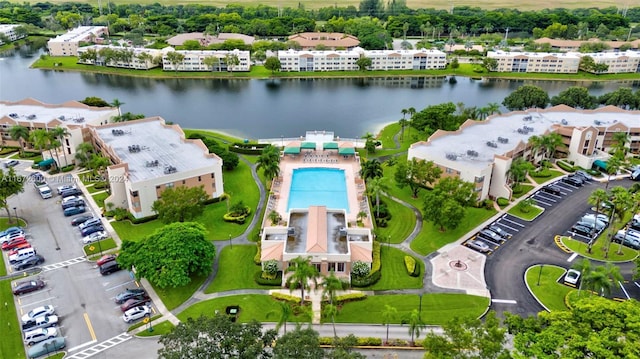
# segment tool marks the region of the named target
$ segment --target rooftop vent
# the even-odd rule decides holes
[[[446,157],[448,160],[455,161],[457,160],[457,155],[452,153],[448,153],[447,155],[446,153]]]
[[[65,121],[66,119],[64,115],[61,115],[58,117],[61,121]]]
[[[594,124],[597,125],[601,125],[602,123],[602,122],[598,120],[594,120]]]
[[[502,144],[507,144],[509,142],[509,138],[499,137],[498,136],[497,141]]]
[[[562,125],[568,125],[568,121],[566,119],[562,119],[561,122]]]
[[[472,157],[478,157],[479,153],[477,151],[473,150],[467,150],[467,156]]]
[[[530,115],[523,117],[523,121],[532,121],[532,116]]]
[[[486,144],[489,147],[493,148],[497,148],[498,146],[496,142],[492,141],[487,141]]]
[[[129,145],[128,148],[129,152],[134,153],[140,152],[141,150],[140,146],[138,145]]]
[[[287,231],[287,235],[290,236],[294,236],[295,234],[295,227],[288,227]]]
[[[79,123],[81,123],[85,121],[85,118],[83,117],[77,117],[79,118],[75,118],[74,121],[74,122]]]
[[[11,113],[10,112],[9,117],[13,118],[17,118],[19,117],[17,113]]]
[[[29,120],[32,120],[36,118],[36,115],[35,114],[31,114],[27,116],[28,121]]]
[[[112,129],[112,135],[116,136],[120,136],[125,134],[124,130],[118,129]]]
[[[173,166],[169,165],[164,167],[164,174],[169,174],[177,172],[177,168]]]
[[[159,165],[159,161],[157,160],[153,160],[151,161],[146,161],[146,167],[157,167]]]

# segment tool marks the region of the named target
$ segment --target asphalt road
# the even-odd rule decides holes
[[[576,257],[570,261],[571,255],[559,249],[554,242],[554,236],[558,234],[566,234],[567,230],[586,212],[591,208],[587,201],[590,194],[597,188],[604,188],[605,184],[592,182],[580,188],[574,188],[561,185],[564,193],[560,198],[555,198],[556,202],[545,201],[552,205],[542,206],[546,209],[542,214],[527,226],[521,229],[506,243],[488,257],[485,269],[485,278],[492,295],[491,309],[496,311],[500,316],[504,311],[524,316],[534,315],[544,309],[529,292],[525,284],[524,273],[528,267],[538,264],[554,264],[569,269]],[[626,279],[630,279],[630,274],[633,267],[631,264],[621,264],[621,269]],[[610,187],[618,185],[628,187],[633,183],[627,179],[610,183]]]

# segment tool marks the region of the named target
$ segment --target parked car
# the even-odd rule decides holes
[[[33,320],[38,317],[46,315],[51,315],[55,314],[55,310],[53,306],[51,305],[44,305],[46,306],[42,306],[35,308],[22,316],[21,319],[22,323],[26,323]]]
[[[150,315],[151,311],[149,307],[147,306],[137,306],[125,311],[122,317],[124,321],[124,322],[129,323],[143,318],[146,316]]]
[[[25,249],[32,248],[32,247],[31,243],[25,241],[25,242],[18,244],[8,251],[8,256],[10,257],[14,255],[19,253],[21,250]]]
[[[10,250],[18,247],[22,244],[28,243],[25,237],[24,236],[20,236],[12,239],[6,242],[2,243],[2,247],[1,245],[2,250]]]
[[[84,238],[85,237],[93,233],[101,231],[104,231],[104,229],[102,225],[94,225],[96,226],[85,227],[85,228],[81,230],[81,234]]]
[[[511,238],[512,235],[504,230],[500,227],[496,225],[489,225],[491,226],[487,227],[488,229],[506,239]]]
[[[490,251],[490,247],[484,242],[480,240],[476,239],[474,240],[470,240],[466,243],[470,248],[474,249],[483,253],[489,252]]]
[[[631,236],[618,233],[613,237],[612,241],[617,243],[621,243],[625,246],[635,249],[640,249],[640,240],[636,239],[637,238]]]
[[[18,252],[14,254],[9,253],[9,263],[13,265],[14,264],[20,262],[25,259],[36,254],[36,252],[35,248],[24,248],[19,250],[18,251]]]
[[[63,198],[69,197],[72,196],[77,196],[82,194],[82,191],[76,188],[72,188],[70,189],[64,190],[60,192],[60,196]]]
[[[64,209],[63,214],[67,217],[86,212],[86,208],[83,206],[78,206],[74,207],[71,207]]]
[[[74,185],[64,185],[57,187],[57,192],[59,195],[64,191],[70,190],[72,189],[76,189],[78,188]]]
[[[489,240],[495,243],[500,244],[504,243],[506,241],[503,237],[492,231],[488,229],[482,229],[478,234],[481,238]]]
[[[64,202],[61,205],[61,206],[63,210],[68,208],[75,207],[84,206],[86,205],[84,200],[80,199],[75,199],[75,200]]]
[[[81,230],[87,227],[91,226],[100,225],[102,224],[100,219],[95,217],[90,218],[92,219],[87,220],[79,225],[79,229]]]
[[[146,298],[131,298],[133,299],[129,299],[122,304],[121,303],[120,309],[121,309],[123,313],[132,308],[142,306],[149,306],[151,303],[150,299]]]
[[[629,228],[639,231],[640,231],[640,221],[635,220],[631,220],[629,224]]]
[[[640,233],[636,232],[637,231],[625,230],[619,230],[616,234],[616,236],[623,238],[631,238],[635,240],[640,241]]]
[[[581,170],[578,170],[573,174],[580,177],[586,181],[589,181],[593,180],[593,176],[592,176],[585,171]]]
[[[25,235],[24,231],[21,230],[19,231],[8,233],[5,234],[0,237],[0,243],[4,243],[12,240],[16,238],[25,237]]]
[[[48,339],[34,345],[28,349],[27,354],[29,358],[37,358],[42,356],[51,354],[56,351],[60,350],[66,347],[65,337],[53,337],[55,338]]]
[[[579,271],[573,269],[569,269],[566,274],[564,280],[566,282],[571,284],[576,285],[581,274]]]
[[[588,227],[591,227],[595,228],[599,231],[607,227],[606,223],[599,220],[594,217],[584,216],[578,221],[580,222],[589,224]]]
[[[99,266],[111,261],[115,261],[117,257],[117,256],[112,254],[103,255],[103,256],[97,260],[96,264]]]
[[[35,255],[31,256],[13,265],[13,270],[18,271],[22,270],[45,263],[44,262],[44,257],[40,256],[42,255]]]
[[[14,167],[18,165],[19,163],[19,161],[15,160],[11,160],[5,163],[5,168]]]
[[[593,235],[593,231],[591,228],[579,225],[575,224],[577,225],[575,225],[571,227],[571,231],[578,234],[589,237],[592,237]]]
[[[22,331],[27,331],[39,328],[45,328],[58,325],[59,320],[58,316],[54,315],[46,315],[37,317],[33,320],[22,324]]]
[[[84,244],[87,244],[99,241],[108,238],[108,233],[105,231],[98,231],[84,237],[83,238],[82,240]]]
[[[74,226],[78,226],[90,219],[94,218],[93,217],[89,215],[84,215],[76,217],[71,221],[71,225]]]
[[[41,328],[30,331],[24,332],[24,342],[30,346],[42,341],[53,338],[57,336],[58,332],[56,328]]]
[[[543,192],[550,193],[554,195],[560,196],[561,194],[561,189],[558,187],[554,185],[548,185],[541,188],[542,193]]]
[[[115,301],[117,304],[121,304],[128,300],[133,298],[140,299],[147,299],[149,298],[146,292],[143,288],[135,288],[131,289],[127,288],[126,290],[120,293],[115,297]]]
[[[66,203],[72,201],[76,201],[83,200],[83,198],[79,196],[70,196],[63,198],[61,201],[61,203]]]
[[[575,187],[581,187],[583,184],[583,182],[575,177],[571,177],[567,176],[569,177],[565,177],[561,180],[564,182]]]
[[[21,295],[27,293],[28,293],[41,289],[45,287],[45,282],[41,280],[28,280],[30,281],[26,281],[17,283],[17,284],[13,290],[13,294],[16,295]]]
[[[607,215],[600,213],[596,214],[588,213],[581,218],[586,218],[590,220],[592,220],[596,219],[606,224],[607,226],[609,223],[610,219]]]
[[[119,271],[121,269],[116,261],[109,261],[99,266],[100,273],[103,275],[108,275],[115,272]]]

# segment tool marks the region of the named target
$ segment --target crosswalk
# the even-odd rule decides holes
[[[91,347],[69,356],[65,356],[66,359],[84,359],[89,358],[97,354],[131,339],[133,337],[127,333],[123,333],[102,342]]]
[[[43,266],[41,267],[44,273],[45,272],[46,272],[62,268],[67,267],[74,264],[85,262],[87,261],[86,257],[79,257],[75,258],[60,262]]]

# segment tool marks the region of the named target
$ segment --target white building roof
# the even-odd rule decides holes
[[[91,107],[75,101],[71,101],[57,105],[46,104],[33,99],[26,99],[18,102],[12,102],[0,101],[0,118],[6,116],[17,121],[27,121],[33,123],[37,123],[46,124],[54,120],[59,120],[65,123],[72,124],[78,124],[87,123],[92,124],[96,122],[103,121],[105,116],[109,116],[110,114],[117,115],[117,109],[110,107]]]
[[[97,34],[106,27],[102,26],[80,26],[76,28],[71,30],[64,34],[60,35],[53,39],[49,40],[51,42],[68,42],[83,41],[92,33]]]
[[[495,155],[502,155],[514,149],[520,141],[527,143],[530,137],[534,135],[543,135],[555,125],[578,127],[609,127],[616,123],[622,123],[628,127],[638,127],[640,123],[639,111],[624,111],[614,107],[607,107],[590,111],[574,111],[569,107],[563,105],[544,110],[534,109],[493,116],[485,121],[473,121],[464,125],[457,131],[438,131],[426,142],[419,142],[411,145],[411,153],[418,158],[423,158],[451,168],[463,167],[481,169],[486,167],[493,162]],[[508,139],[507,143],[500,142],[499,138]],[[487,145],[488,140],[496,146],[492,147]],[[525,131],[525,125],[529,131]]]
[[[640,51],[636,51],[628,50],[627,51],[621,52],[611,52],[589,53],[584,53],[579,55],[582,56],[589,56],[595,59],[615,59],[619,58],[623,56],[627,56],[633,58],[640,58]]]
[[[570,52],[566,53],[559,53],[537,52],[507,52],[499,50],[500,51],[489,51],[486,56],[491,58],[498,57],[503,57],[526,56],[533,59],[542,58],[550,57],[549,56],[561,58],[576,59],[580,58],[577,53]]]
[[[157,117],[151,119],[127,122],[115,125],[97,127],[95,131],[105,144],[109,145],[121,160],[123,162],[128,164],[130,181],[134,182],[143,181],[164,176],[173,173],[177,173],[214,166],[220,163],[220,159],[214,155],[209,155],[205,148],[201,147],[192,141],[183,139],[184,134],[177,126],[165,125],[163,119]],[[158,161],[156,166],[150,166],[154,161]],[[166,170],[170,167],[174,168],[174,172]],[[128,148],[136,146],[133,151]]]

